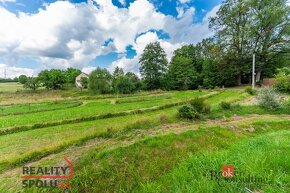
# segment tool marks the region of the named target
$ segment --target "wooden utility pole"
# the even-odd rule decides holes
[[[255,86],[255,74],[256,76],[255,69],[255,54],[253,54],[253,61],[252,74],[252,87],[254,90]]]

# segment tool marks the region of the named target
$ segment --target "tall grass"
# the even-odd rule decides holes
[[[227,192],[231,193],[242,192],[248,192],[247,190],[254,192],[267,192],[271,193],[282,192],[288,192],[289,188],[289,172],[288,174],[290,160],[289,156],[285,156],[288,152],[290,132],[285,130],[267,134],[235,144],[230,149],[216,153],[210,152],[206,152],[196,156],[191,156],[185,161],[181,163],[170,172],[155,181],[148,182],[141,186],[138,192],[185,192]],[[231,179],[227,179],[221,176],[221,169],[223,164],[234,164],[235,177]]]
[[[215,154],[210,152],[222,151],[225,149],[230,149],[231,145],[241,141],[241,144],[251,136],[255,136],[260,133],[279,130],[283,130],[290,121],[284,121],[277,123],[267,123],[271,127],[266,131],[258,127],[264,127],[260,124],[254,124],[257,129],[255,133],[251,133],[241,130],[238,132],[228,129],[220,127],[205,128],[198,131],[189,131],[180,135],[170,134],[171,135],[149,138],[127,147],[118,148],[112,151],[105,151],[101,153],[97,151],[91,151],[85,156],[75,165],[76,169],[75,177],[71,182],[72,187],[71,192],[139,192],[142,190],[145,192],[196,192],[206,190],[210,192],[216,191],[217,183],[208,179],[207,181],[203,180],[211,169],[216,169],[220,171],[222,163],[229,164],[233,163],[242,171],[246,171],[258,169],[261,175],[268,175],[263,170],[263,165],[258,165],[267,161],[262,157],[267,154],[267,151],[257,156],[262,145],[255,147],[255,143],[251,146],[255,151],[248,150],[246,145],[243,146],[242,152],[238,150],[240,146],[236,146],[232,153],[231,159],[227,159],[226,153],[222,153],[225,157],[215,159]],[[171,175],[171,171],[183,160],[192,159],[197,161],[189,164],[187,168],[180,167],[176,176]],[[272,150],[279,148],[284,152],[278,153],[281,158],[286,152],[285,146],[276,145]],[[213,184],[213,189],[202,189]],[[251,160],[244,159],[252,153]],[[279,172],[279,167],[273,167],[274,171]],[[285,188],[285,176],[281,182]],[[270,161],[272,165],[276,162],[275,158]],[[276,176],[278,181],[280,174],[286,175],[281,172]],[[198,175],[192,174],[191,171],[196,171]],[[245,168],[240,169],[239,164],[243,165]],[[200,154],[205,151],[209,152],[208,154]],[[272,159],[269,154],[268,159]],[[197,182],[192,185],[192,181]],[[260,143],[259,139],[256,144]],[[254,163],[250,162],[255,159]],[[246,168],[248,164],[249,168]]]

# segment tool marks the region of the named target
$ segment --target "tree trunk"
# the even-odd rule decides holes
[[[259,82],[261,78],[261,71],[257,71],[256,76],[256,82]]]
[[[237,77],[237,85],[240,86],[241,84],[241,78],[242,78],[240,73]]]

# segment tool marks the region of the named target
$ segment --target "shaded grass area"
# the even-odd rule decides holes
[[[59,101],[61,102],[55,101],[55,102],[41,103],[35,103],[29,104],[31,103],[26,104],[6,105],[1,105],[0,108],[0,116],[15,115],[33,113],[38,112],[51,111],[61,109],[65,109],[79,106],[83,103],[79,101]]]
[[[169,187],[165,180],[164,184],[160,183],[150,185],[149,182],[158,181],[175,167],[179,163],[189,158],[198,155],[203,151],[207,151],[211,152],[229,149],[231,145],[262,133],[271,132],[288,128],[289,122],[284,120],[279,122],[267,122],[268,127],[265,129],[265,123],[259,123],[253,124],[255,131],[254,133],[249,132],[241,129],[240,132],[225,128],[219,127],[206,127],[197,131],[189,131],[179,135],[174,134],[146,139],[136,143],[127,147],[118,148],[112,151],[103,151],[105,152],[92,151],[82,158],[75,166],[76,173],[71,183],[72,187],[71,192],[130,192],[134,191],[138,192],[142,189],[154,191],[167,192]],[[251,166],[260,167],[259,170],[263,176],[263,165],[259,165],[259,161],[265,161],[262,155],[257,158],[254,165],[248,164],[249,167],[247,171],[256,168],[251,168]],[[202,175],[210,170],[203,165],[202,159],[196,169]],[[216,160],[211,166],[215,164],[216,168],[220,170],[220,165],[224,163],[229,163],[240,155],[236,154],[232,159],[227,162]],[[187,189],[181,189],[184,191],[179,191],[173,187],[170,192],[188,192]],[[245,157],[240,157],[240,162],[246,166],[250,161],[243,163]],[[201,155],[201,157],[205,156],[204,160],[210,160],[211,156]],[[206,186],[207,183],[203,181],[199,186]],[[277,145],[283,151],[278,155],[283,156],[284,149]],[[187,180],[183,180],[184,187],[186,187]],[[256,154],[261,146],[256,149]],[[175,178],[172,178],[172,185],[173,183]],[[271,163],[275,163],[274,158]],[[195,167],[193,164],[190,169]],[[180,184],[177,181],[176,185]]]
[[[289,145],[290,131],[283,130],[267,134],[241,142],[232,146],[228,150],[216,153],[210,152],[206,152],[196,156],[190,156],[190,158],[180,164],[167,174],[155,181],[148,182],[138,187],[140,188],[137,192],[221,192],[219,193],[227,192],[231,193],[242,192],[247,192],[246,189],[256,192],[270,192],[274,193],[279,192],[289,192],[289,179],[290,157],[286,156],[289,152]],[[235,177],[231,178],[224,178],[221,174],[221,169],[223,164],[227,165],[234,164]]]

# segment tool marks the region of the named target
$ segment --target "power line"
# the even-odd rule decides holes
[[[6,72],[6,67],[4,70],[4,78],[5,80],[7,75]]]

